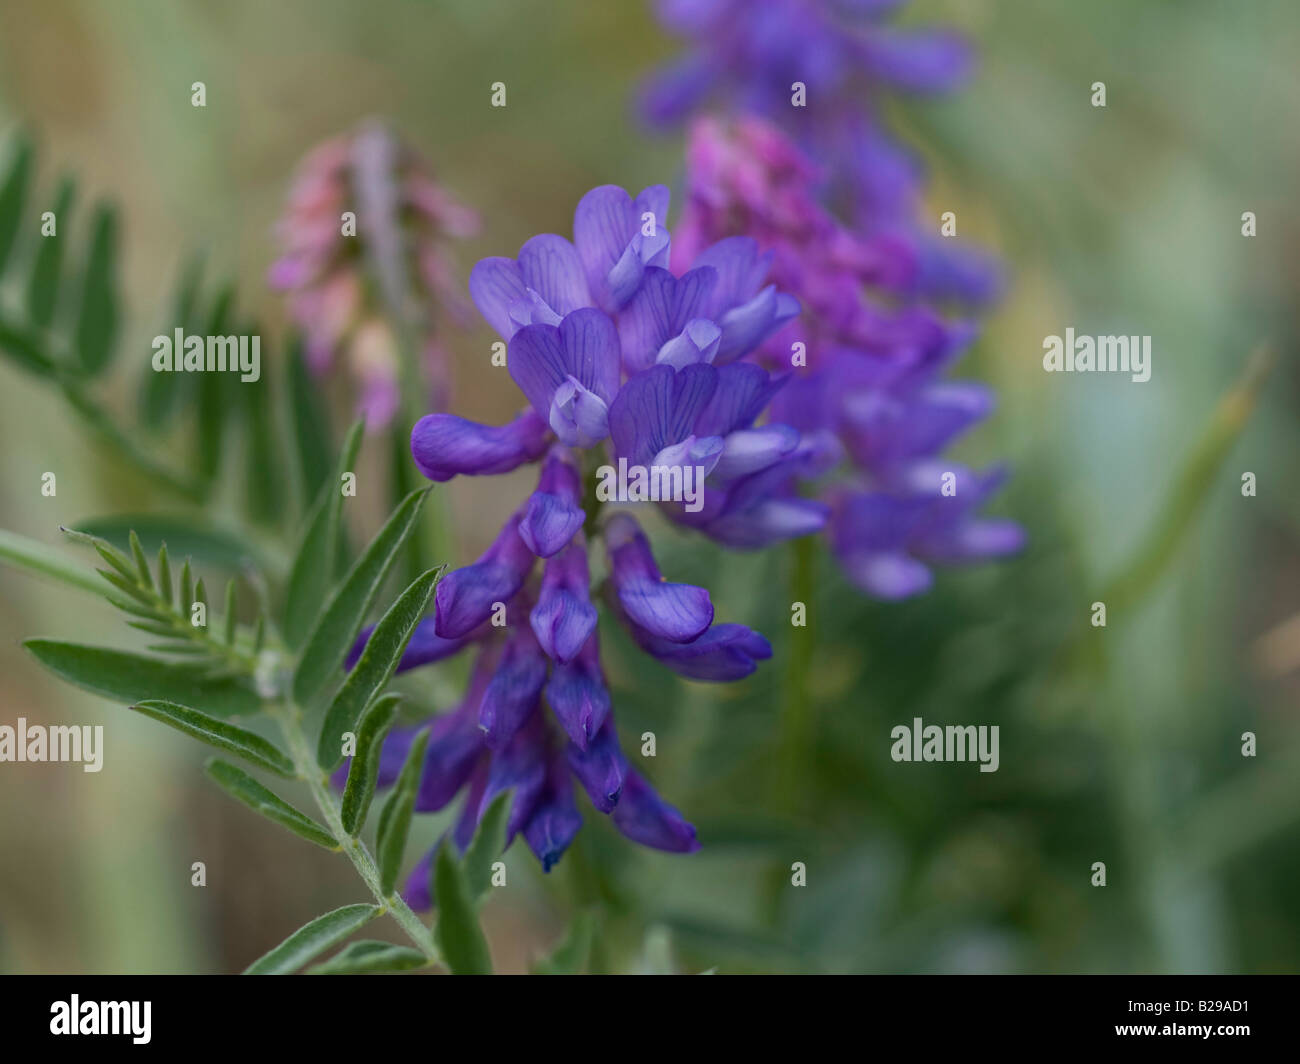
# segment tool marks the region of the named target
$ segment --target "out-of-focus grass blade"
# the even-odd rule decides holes
[[[1260,391],[1274,360],[1272,349],[1264,345],[1253,353],[1240,380],[1219,402],[1206,429],[1184,464],[1165,506],[1134,557],[1097,597],[1107,604],[1108,615],[1122,617],[1131,611],[1157,583],[1175,556],[1214,486],[1219,471],[1253,410]]]

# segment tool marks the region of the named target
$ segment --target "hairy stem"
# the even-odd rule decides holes
[[[361,840],[350,835],[343,827],[339,802],[330,788],[328,777],[318,765],[302,728],[302,713],[298,706],[290,702],[273,712],[279,723],[298,774],[307,784],[327,827],[383,910],[392,916],[415,945],[424,953],[430,964],[441,963],[441,955],[436,945],[431,931],[396,891],[385,895],[380,883],[379,871],[371,854]]]

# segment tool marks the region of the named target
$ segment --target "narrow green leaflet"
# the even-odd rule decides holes
[[[383,743],[401,701],[400,694],[390,694],[377,699],[364,713],[357,730],[356,745],[342,799],[341,810],[342,824],[350,835],[355,836],[365,821],[375,791]]]
[[[492,974],[490,954],[462,868],[452,856],[450,846],[440,847],[434,867],[433,877],[434,894],[437,900],[439,916],[435,929],[435,939],[450,970],[455,974]]]
[[[418,734],[412,744],[391,795],[381,811],[378,826],[376,844],[376,860],[379,867],[381,887],[385,895],[390,894],[395,886],[405,848],[429,735],[426,728]]]
[[[23,135],[10,142],[13,147],[8,168],[0,179],[0,273],[2,273],[10,252],[13,248],[23,215],[23,208],[32,165],[33,150],[30,141]]]
[[[318,399],[318,387],[311,377],[304,358],[301,337],[296,335],[290,342],[287,353],[287,373],[291,423],[297,459],[301,496],[306,502],[317,498],[330,472],[329,456],[332,449],[328,420]]]
[[[532,968],[532,973],[538,975],[582,975],[588,968],[595,929],[595,915],[590,912],[580,912],[574,918],[564,938],[549,956],[535,963]]]
[[[37,245],[28,286],[28,311],[31,322],[43,328],[48,327],[53,320],[58,298],[64,246],[76,188],[75,181],[70,177],[63,177],[57,189],[52,207],[56,229],[54,234],[41,237]]]
[[[274,525],[283,516],[285,484],[280,459],[282,449],[273,429],[270,390],[271,376],[264,373],[258,381],[240,383],[240,396],[244,401],[247,431],[245,437],[246,495],[250,514],[263,524]],[[251,325],[248,330],[252,334],[257,328]]]
[[[197,420],[194,442],[198,481],[205,486],[205,492],[209,490],[219,471],[226,452],[224,441],[227,424],[227,407],[234,404],[235,399],[228,373],[199,373],[197,384]],[[229,283],[220,290],[209,311],[203,334],[212,337],[224,335],[232,317],[234,298],[234,288]]]
[[[416,949],[375,940],[363,940],[350,944],[330,959],[307,970],[310,975],[367,974],[409,971],[427,966],[430,961]]]
[[[0,350],[8,354],[20,368],[36,375],[46,377],[53,377],[57,371],[55,364],[45,353],[39,337],[31,331],[20,327],[15,323],[7,322],[0,316]]]
[[[103,596],[108,595],[108,589],[93,573],[64,559],[58,552],[40,542],[0,529],[0,559],[34,573],[48,577],[69,586]]]
[[[329,912],[308,923],[248,967],[243,974],[252,975],[289,974],[338,944],[380,913],[379,907],[368,904],[352,904]]]
[[[185,706],[163,700],[147,700],[129,707],[146,716],[166,724],[194,738],[240,757],[252,764],[286,778],[295,777],[295,770],[290,758],[261,736]]]
[[[502,854],[505,848],[508,819],[513,791],[508,791],[496,796],[482,817],[474,837],[466,851],[462,862],[466,880],[471,892],[471,897],[478,901],[488,892],[491,884],[491,866]]]
[[[152,372],[147,366],[142,375],[139,397],[140,420],[149,429],[158,430],[167,424],[182,392],[188,393],[193,387],[188,375]],[[186,333],[199,332],[196,311],[204,261],[203,254],[195,254],[186,263],[179,276],[177,287],[172,299],[170,315],[167,319],[169,328],[181,327]]]
[[[117,338],[119,319],[116,271],[117,249],[117,221],[115,209],[107,205],[98,205],[93,216],[90,244],[83,276],[81,300],[75,331],[74,343],[79,367],[88,374],[96,374],[107,367]]]
[[[167,661],[130,652],[46,639],[30,639],[23,644],[46,668],[68,682],[116,702],[132,704],[147,700],[171,701],[217,717],[230,717],[258,712],[263,706],[253,689],[233,677],[212,677],[205,667]]]
[[[293,680],[294,697],[302,707],[310,706],[335,678],[395,557],[414,526],[428,489],[423,489],[407,496],[351,569],[326,606],[305,646]]]
[[[341,847],[325,828],[285,802],[242,770],[227,762],[214,758],[207,763],[206,770],[209,776],[229,794],[255,811],[306,839],[329,850],[338,851]]]
[[[202,520],[182,514],[126,514],[93,518],[77,522],[76,529],[83,533],[101,538],[121,549],[129,548],[129,532],[135,531],[145,550],[157,551],[165,541],[171,555],[176,558],[190,556],[197,562],[230,570],[239,570],[249,563],[262,568],[266,562],[257,551],[244,542],[240,536],[206,519]]]
[[[342,503],[341,479],[343,474],[352,470],[361,443],[364,425],[359,421],[351,427],[343,445],[334,481],[324,485],[313,508],[304,537],[292,567],[287,592],[283,627],[284,639],[291,649],[299,649],[307,639],[333,582],[334,565],[338,549],[340,514]]]
[[[328,771],[342,760],[341,741],[344,732],[353,729],[363,709],[385,686],[399,663],[416,625],[424,614],[436,583],[443,571],[443,566],[423,574],[406,588],[377,624],[361,656],[332,702],[324,720],[318,742],[318,762]]]

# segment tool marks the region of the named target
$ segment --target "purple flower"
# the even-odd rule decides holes
[[[526,241],[516,259],[486,258],[471,272],[470,291],[484,316],[507,342],[507,372],[529,406],[510,425],[486,427],[445,413],[426,416],[412,429],[412,455],[429,479],[495,474],[540,461],[536,487],[477,561],[447,574],[437,587],[434,618],[419,625],[401,668],[472,649],[478,657],[463,704],[434,724],[417,807],[432,810],[463,791],[465,804],[449,843],[464,848],[488,803],[505,789],[513,792],[508,831],[521,834],[547,870],[559,859],[581,825],[572,778],[619,831],[644,845],[679,853],[698,849],[695,831],[628,763],[620,748],[600,656],[597,604],[592,601],[589,547],[600,542],[608,562],[604,601],[644,651],[684,677],[713,683],[740,680],[772,654],[767,640],[739,623],[716,623],[708,589],[664,579],[649,541],[630,512],[608,512],[609,502],[654,502],[669,519],[726,543],[750,547],[821,530],[830,514],[826,505],[799,498],[798,479],[822,448],[819,438],[767,417],[783,381],[749,358],[797,315],[800,305],[768,277],[774,262],[750,238],[721,239],[680,269],[669,269],[668,190],[655,186],[634,197],[608,185],[584,195],[575,212],[573,242],[551,233]],[[421,863],[407,891],[413,903],[428,904],[428,862]],[[399,763],[414,729],[393,734],[384,764]]]

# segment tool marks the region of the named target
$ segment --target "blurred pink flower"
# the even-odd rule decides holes
[[[425,160],[381,123],[370,121],[351,133],[336,137],[312,149],[300,164],[276,231],[284,251],[267,273],[270,286],[287,294],[289,313],[303,335],[306,361],[317,377],[345,371],[359,392],[356,406],[373,428],[386,425],[398,412],[403,378],[402,350],[422,359],[435,404],[444,401],[448,376],[444,350],[433,338],[439,311],[458,323],[468,321],[469,307],[449,243],[475,234],[479,215],[458,202],[435,180]]]

